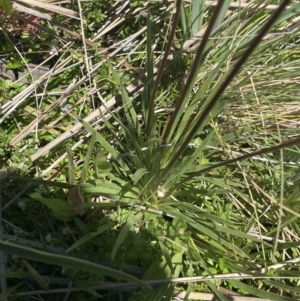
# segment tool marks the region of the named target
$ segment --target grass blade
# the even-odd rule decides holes
[[[159,186],[159,184],[166,176],[187,147],[190,142],[198,131],[203,122],[213,108],[217,103],[221,95],[225,90],[234,77],[240,70],[251,54],[276,20],[281,14],[284,9],[290,2],[290,0],[285,0],[273,14],[263,28],[257,37],[253,41],[247,50],[234,66],[226,79],[218,90],[209,104],[205,108],[202,113],[200,117],[195,123],[195,124],[186,137],[182,145],[169,163],[167,167],[162,172],[157,182]],[[164,140],[165,142],[170,130],[167,129],[165,133]],[[171,121],[168,125],[168,128],[172,127]],[[221,9],[222,5],[218,5],[221,1],[218,4],[217,8]],[[213,26],[213,22],[211,21],[211,27]],[[207,40],[210,32],[207,30],[208,33]],[[202,55],[202,50],[198,52]],[[201,50],[201,44],[199,48]],[[175,113],[174,111],[174,116],[176,116]]]
[[[94,237],[112,228],[115,224],[114,222],[108,222],[108,223],[99,227],[96,232],[91,232],[82,237],[78,240],[71,246],[68,248],[66,252],[68,253],[77,248],[83,244],[87,242]]]
[[[203,18],[203,14],[205,6],[205,2],[201,0],[193,0],[191,3],[191,10],[192,16],[191,14],[192,28],[192,36],[196,35],[200,30],[202,28]]]
[[[221,0],[216,7],[213,16],[203,37],[202,42],[199,47],[195,58],[190,71],[187,81],[182,90],[180,97],[177,102],[176,106],[171,118],[164,131],[163,140],[163,144],[167,144],[169,140],[172,133],[175,129],[174,125],[177,124],[181,113],[194,84],[201,63],[203,59],[203,54],[205,50],[207,42],[209,38],[215,24],[217,17],[218,19],[218,13],[222,10],[223,3]],[[164,177],[168,172],[170,167],[171,166],[167,167],[158,181],[159,184]],[[178,156],[176,159],[177,160]]]
[[[117,151],[112,147],[110,143],[108,143],[102,135],[95,131],[91,125],[83,120],[81,120],[81,121],[83,125],[89,133],[94,134],[95,134],[95,137],[99,142],[112,156],[120,165],[124,170],[126,170],[128,169],[124,162]]]
[[[67,145],[66,151],[67,149],[68,166],[68,175],[69,177],[68,181],[70,184],[74,184],[75,182],[75,176],[76,172],[75,165],[73,159],[72,151],[69,145]]]
[[[153,129],[153,122],[154,106],[154,102],[157,90],[162,77],[165,66],[167,62],[168,56],[170,52],[174,38],[177,25],[179,20],[180,14],[180,8],[182,4],[182,0],[177,0],[176,3],[176,10],[170,33],[164,54],[163,58],[160,65],[153,88],[149,90],[151,93],[149,101],[147,121],[147,125],[146,129],[147,137],[151,137],[150,133]],[[148,57],[149,55],[150,54],[152,58],[151,41],[149,38],[149,42],[147,41]],[[153,60],[152,60],[148,62],[148,68],[152,68],[151,67],[153,63]],[[148,26],[150,27],[151,25],[149,22]],[[152,70],[152,77],[153,75],[153,68]],[[150,53],[148,53],[149,50]]]
[[[94,274],[98,274],[115,278],[127,281],[131,281],[147,289],[150,287],[142,281],[134,277],[129,274],[100,265],[95,263],[80,259],[76,258],[49,253],[28,248],[8,242],[0,241],[0,250],[1,250],[7,253],[16,255],[25,258],[32,260],[46,263],[50,264],[54,264],[62,267],[67,266],[75,269],[84,270]]]
[[[24,285],[26,282],[24,281],[22,281],[17,284],[9,288],[4,292],[1,292],[0,295],[0,300],[5,300],[6,296],[7,297],[20,287]]]
[[[128,233],[132,227],[135,222],[140,219],[143,214],[141,213],[138,214],[134,216],[132,214],[128,219],[126,223],[122,228],[118,236],[113,248],[111,255],[111,261],[114,261],[116,255],[121,245],[126,238]]]
[[[86,180],[88,173],[91,159],[92,153],[93,152],[96,138],[95,132],[91,132],[91,136],[90,143],[89,142],[88,148],[83,165],[80,181],[80,183],[84,183]]]

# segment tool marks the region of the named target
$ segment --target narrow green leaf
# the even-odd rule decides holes
[[[114,222],[108,222],[108,223],[99,227],[97,231],[93,232],[91,232],[82,237],[78,240],[70,247],[68,248],[66,252],[68,253],[75,249],[76,248],[92,239],[93,237],[97,236],[105,231],[106,231],[112,228],[115,224]]]
[[[276,21],[275,24],[277,24],[283,21],[288,19],[299,15],[300,11],[300,4],[295,4],[290,7],[290,8],[283,12],[280,16]]]
[[[205,5],[205,1],[199,0],[193,0],[191,3],[191,12],[192,30],[192,36],[195,36],[200,30],[202,28],[203,16]]]
[[[239,248],[233,244],[229,242],[223,238],[214,230],[215,226],[209,227],[204,222],[188,216],[187,214],[184,214],[175,209],[164,207],[164,211],[169,214],[183,220],[192,227],[201,232],[196,233],[200,238],[202,232],[205,236],[210,238],[210,240],[207,240],[207,243],[218,249],[220,251],[226,253],[224,254],[228,254],[228,250],[236,252],[241,258],[249,259],[248,258],[250,257],[246,254]],[[225,247],[229,247],[227,251]]]
[[[50,199],[42,197],[40,193],[36,192],[30,195],[30,197],[44,204],[52,210],[55,211],[67,211],[71,208],[65,200],[57,199]]]
[[[140,130],[140,126],[138,121],[137,114],[132,103],[132,101],[129,96],[120,78],[109,61],[107,61],[107,63],[120,90],[122,97],[123,105],[123,113],[124,111],[126,117],[127,123],[128,123],[130,127],[131,125],[138,131]]]
[[[152,97],[152,95],[154,84],[153,57],[152,44],[151,26],[152,28],[150,17],[150,10],[148,10],[147,23],[147,41],[146,45],[147,49],[147,82],[145,87],[146,97],[146,101],[147,101],[146,105],[148,108],[148,114],[145,121],[146,125],[146,136],[147,138],[151,138],[155,130],[154,113],[154,97]]]
[[[300,294],[300,287],[295,285],[296,286],[292,287],[289,285],[285,285],[284,283],[280,283],[280,281],[266,279],[264,280],[266,284],[277,288],[282,291],[291,291],[295,293]],[[296,276],[297,274],[298,278],[297,280],[292,277],[291,278],[292,282],[293,280],[295,281],[300,280],[299,277],[299,275],[295,270],[295,274]],[[270,277],[271,279],[271,274]]]
[[[115,139],[118,144],[119,151],[122,155],[120,157],[120,161],[124,157],[131,159],[130,155],[135,154],[141,161],[143,157],[143,153],[140,146],[144,144],[144,141],[141,132],[141,128],[137,119],[136,124],[134,121],[137,117],[130,118],[129,113],[129,121],[124,121],[128,124],[125,125],[122,120],[125,119],[118,116],[117,113],[111,113],[112,117],[120,128],[120,133],[113,127],[111,125],[111,119],[109,122],[103,115],[102,117],[104,121],[107,128]],[[123,95],[122,100],[128,98],[128,101],[124,105],[125,115],[127,111],[126,107],[129,106],[129,111],[134,110],[132,105],[127,95]],[[120,143],[120,135],[125,138],[125,142]],[[138,168],[143,163],[139,162],[136,167]],[[133,111],[132,115],[137,116]],[[134,165],[137,163],[135,162],[132,164]]]
[[[140,169],[139,169],[135,172],[133,176],[132,175],[133,184],[136,185],[139,180],[146,174],[149,174],[149,171],[147,169],[143,168],[142,168]]]
[[[174,267],[175,265],[174,273],[173,277],[179,277],[180,272],[181,273],[183,265],[182,263],[183,261],[182,257],[182,253],[181,252],[177,252],[176,254],[172,256],[172,263]]]
[[[136,221],[140,219],[142,217],[143,213],[139,213],[135,215],[131,214],[130,218],[122,228],[118,236],[112,251],[111,256],[111,261],[114,261],[114,259],[117,253],[119,248],[123,242],[126,238],[128,233]]]
[[[189,31],[190,25],[189,27],[188,19],[186,11],[184,7],[184,1],[182,1],[180,8],[180,18],[182,33],[184,38],[188,38],[189,36]]]
[[[210,281],[208,281],[207,284],[214,293],[215,293],[219,300],[224,301],[230,301],[216,288],[215,284]]]
[[[30,276],[29,272],[25,271],[21,271],[23,272],[11,272],[3,274],[0,273],[0,277],[3,278],[20,278],[28,276]]]
[[[8,242],[0,241],[0,250],[7,253],[16,255],[25,258],[36,261],[45,263],[52,264],[64,267],[70,267],[76,269],[83,270],[87,271],[91,273],[115,278],[127,281],[131,281],[147,289],[150,287],[142,281],[126,273],[113,269],[91,262],[77,258],[73,258],[69,256],[64,256],[46,252],[24,247],[19,245]]]
[[[18,288],[22,286],[27,282],[24,281],[22,281],[17,284],[7,289],[6,290],[6,291],[1,293],[0,296],[0,300],[4,300],[6,298],[11,294],[15,292]]]
[[[105,140],[101,134],[95,131],[91,125],[83,120],[81,120],[81,121],[83,125],[90,134],[94,134],[99,143],[107,150],[107,152],[111,154],[113,158],[117,161],[124,170],[126,170],[128,169],[125,163],[118,152],[112,147],[110,143]]]
[[[70,220],[73,216],[74,218],[75,214],[72,210],[70,206],[65,200],[57,199],[48,199],[41,196],[40,193],[36,192],[30,195],[30,197],[42,203],[52,210],[54,215],[59,219],[65,221]]]
[[[179,98],[176,104],[175,109],[170,120],[167,124],[164,129],[163,138],[163,143],[167,143],[172,140],[173,133],[177,127],[181,115],[187,104],[189,97],[198,75],[201,64],[202,65],[206,55],[207,55],[207,45],[209,45],[213,42],[208,39],[215,25],[215,23],[220,17],[219,13],[224,9],[224,1],[218,2],[204,35],[201,42],[199,46],[194,60],[190,69],[189,75],[186,81],[186,84],[184,85]],[[157,186],[166,178],[173,166],[191,141],[194,136],[190,138],[191,134],[189,133],[188,139],[185,139],[184,142],[173,156],[166,167],[161,173],[157,181]],[[225,1],[226,3],[229,1]],[[199,126],[197,129],[199,130]]]
[[[219,101],[222,94],[226,89],[235,76],[237,75],[250,56],[257,47],[267,32],[273,24],[276,19],[278,18],[289,1],[288,0],[282,2],[267,21],[262,28],[260,32],[252,41],[250,45],[238,61],[238,63],[233,64],[233,65],[228,76],[222,83],[220,87],[214,94],[213,98],[203,110],[200,116],[194,123],[192,128],[184,139],[183,143],[160,176],[158,182],[165,178],[168,173],[178,159],[183,153],[189,144],[201,127],[215,106]],[[226,2],[225,6],[229,5],[230,1],[218,2],[214,12],[213,19],[218,12],[218,8],[224,9],[224,3]],[[169,132],[166,130],[165,136],[169,135]],[[200,49],[205,46],[201,46],[202,42],[198,48]],[[209,26],[213,25],[212,21],[210,21]],[[169,129],[173,125],[170,123]],[[220,19],[219,14],[216,18]],[[182,97],[181,100],[185,100]],[[205,36],[208,31],[207,29]],[[201,56],[203,54],[200,52]],[[197,58],[199,53],[197,53]],[[179,111],[179,107],[177,111]],[[176,108],[174,112],[176,112]]]
[[[84,291],[88,292],[88,293],[97,298],[101,298],[103,297],[94,290],[92,289],[91,288],[80,281],[78,280],[74,280],[74,282],[76,286],[77,287],[83,290]]]
[[[143,278],[144,280],[151,279],[162,279],[171,278],[171,270],[168,265],[167,265],[165,260],[163,260],[163,261],[159,263],[155,263],[150,266]],[[162,285],[158,287],[154,287],[152,290],[147,292],[145,296],[145,300],[150,301],[158,300],[162,300],[165,295],[167,292],[169,285],[170,284],[165,284],[167,285]]]
[[[222,8],[221,9],[218,15],[218,17],[216,21],[215,26],[216,27],[223,22],[224,18],[225,18],[228,11],[229,5],[230,5],[232,1],[230,0],[223,0]]]
[[[156,301],[163,300],[165,295],[168,293],[169,284],[165,284],[158,287],[154,287],[152,290],[147,293],[144,300],[147,301]]]
[[[174,296],[175,284],[170,284],[167,290],[165,291],[163,299],[164,297],[165,299],[166,300],[174,300]]]
[[[76,172],[75,165],[73,159],[72,151],[69,145],[67,145],[66,150],[67,150],[68,166],[68,177],[69,177],[68,181],[70,184],[74,184],[75,182],[75,176]]]
[[[202,107],[205,107],[209,100],[213,97],[212,93],[208,96],[203,99],[205,94],[209,91],[209,88],[212,84],[220,69],[228,59],[228,55],[223,55],[219,60],[215,67],[210,71],[207,77],[205,77],[204,81],[199,88],[197,92],[193,97],[191,102],[183,114],[183,118],[179,123],[179,127],[175,133],[174,140],[171,142],[176,143],[182,136],[182,138],[187,134],[189,129],[191,128],[191,124],[188,124],[190,120],[192,113],[199,104],[199,100],[203,100],[203,104]],[[217,82],[216,87],[221,85],[222,80]],[[201,114],[202,110],[198,110],[195,120],[196,120],[198,114]],[[229,47],[223,51],[227,51],[229,56],[230,51]],[[213,119],[214,115],[210,115]],[[222,76],[225,78],[225,75]],[[174,131],[172,130],[171,134]]]
[[[235,287],[243,291],[245,291],[249,294],[262,298],[268,298],[269,300],[280,301],[295,301],[295,298],[281,295],[269,292],[266,290],[264,290],[256,288],[253,286],[248,285],[240,281],[234,280],[228,280],[228,282],[232,284]]]
[[[82,183],[86,182],[86,180],[89,168],[90,168],[91,158],[95,143],[96,137],[95,131],[92,130],[90,133],[91,135],[90,141],[88,147],[87,154],[86,152],[84,162],[83,164],[81,176],[80,181],[80,183]]]
[[[174,271],[172,263],[172,261],[171,257],[169,253],[169,249],[166,247],[162,241],[158,240],[159,245],[163,255],[164,255],[164,257],[169,267],[173,274]]]
[[[170,174],[166,182],[167,183],[174,183],[175,185],[179,182],[176,180],[182,176],[185,176],[187,172],[190,172],[191,167],[194,167],[196,159],[198,159],[199,154],[203,152],[209,143],[211,145],[211,141],[215,135],[216,134],[212,131],[202,142],[195,150],[193,154],[185,159],[184,161],[178,161],[178,171],[177,173],[170,173]]]
[[[85,193],[90,193],[94,195],[102,195],[109,194],[117,196],[136,198],[139,194],[139,190],[136,188],[130,185],[124,185],[123,187],[120,185],[106,181],[97,180],[93,183],[95,184],[90,183],[86,183],[80,184],[80,190]]]
[[[95,169],[97,177],[98,178],[104,178],[110,174],[112,167],[111,163],[107,162],[107,158],[106,157],[103,153],[99,152],[98,152],[95,159]]]

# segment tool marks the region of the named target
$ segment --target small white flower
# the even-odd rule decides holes
[[[62,233],[64,235],[68,235],[69,233],[69,229],[67,228],[63,228]]]
[[[12,255],[11,259],[12,257],[12,260],[16,261],[19,260],[19,256],[15,255]]]
[[[52,46],[50,52],[49,50],[49,54],[52,56],[53,55],[58,55],[58,52],[56,47],[54,46]]]
[[[46,243],[50,243],[52,239],[51,234],[47,234],[45,238]]]
[[[166,190],[160,187],[158,189],[158,198],[160,199],[164,197],[166,193]]]
[[[26,203],[25,203],[21,201],[18,202],[18,207],[22,210],[24,211],[25,210],[27,206]]]

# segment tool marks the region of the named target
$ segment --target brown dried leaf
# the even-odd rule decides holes
[[[84,202],[84,201],[81,195],[79,190],[79,186],[77,185],[68,190],[67,199],[68,204],[72,206],[73,205],[83,204]],[[79,209],[74,209],[74,212],[78,214],[83,215],[85,212],[85,208],[77,208]]]

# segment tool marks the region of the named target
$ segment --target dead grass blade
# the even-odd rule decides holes
[[[51,1],[31,0],[15,0],[14,2],[20,6],[16,6],[16,9],[21,12],[29,13],[26,9],[27,8],[31,9],[30,10],[30,14],[39,17],[43,18],[41,17],[45,14],[41,14],[40,11],[41,9],[42,11],[46,10],[50,12],[64,15],[69,17],[76,18],[77,13],[74,11],[60,6],[56,4],[51,3],[54,2],[60,2],[58,1]]]

